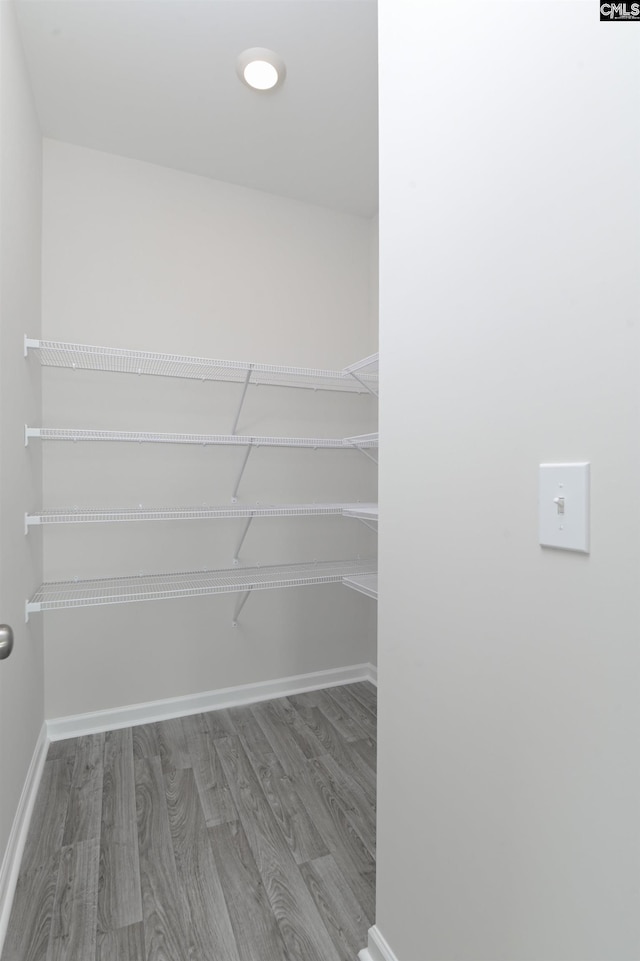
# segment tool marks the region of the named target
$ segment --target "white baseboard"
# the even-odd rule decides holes
[[[359,961],[399,961],[393,952],[385,939],[381,934],[378,928],[375,925],[368,930],[368,947],[360,952],[358,956]]]
[[[47,724],[43,724],[35,746],[9,837],[4,857],[0,866],[0,955],[1,955],[6,934],[27,834],[48,750]]]
[[[342,685],[364,680],[377,684],[377,670],[372,664],[360,664],[342,668],[322,671],[206,692],[66,717],[49,719],[46,723],[48,737],[50,741],[80,736],[198,713],[266,700],[323,688]]]

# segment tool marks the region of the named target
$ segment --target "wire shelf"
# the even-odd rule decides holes
[[[377,378],[379,373],[379,353],[375,353],[355,363],[344,368],[345,372],[352,374],[357,373],[362,376],[369,376]]]
[[[359,573],[343,577],[342,582],[345,586],[374,599],[378,599],[378,577],[377,573]]]
[[[375,392],[377,388],[377,374],[373,369],[365,371],[356,378],[351,374],[358,364],[341,371],[258,364],[136,350],[95,346],[25,338],[25,356],[29,350],[37,353],[43,366],[49,366],[201,380],[245,383],[248,374],[252,384],[363,393],[367,391]]]
[[[211,434],[168,433],[67,428],[35,428],[25,427],[25,442],[32,438],[48,441],[149,443],[158,443],[207,446],[214,445],[253,447],[280,447],[341,449],[355,447],[360,448],[377,446],[377,433],[351,438],[309,438]]]
[[[372,433],[343,438],[343,444],[346,446],[351,446],[359,449],[366,448],[378,448],[379,436],[378,432]]]
[[[378,521],[378,505],[373,503],[360,503],[362,504],[346,505],[343,509],[343,514],[347,516],[370,521]]]
[[[26,606],[27,614],[52,610],[156,600],[201,595],[243,592],[337,582],[345,578],[373,572],[377,567],[374,559],[319,562],[259,567],[253,567],[155,574],[113,578],[52,582],[43,584]]]
[[[357,383],[374,396],[378,397],[379,361],[379,354],[375,353],[345,368],[345,372],[349,374],[353,379]]]
[[[247,505],[186,507],[136,508],[116,509],[78,508],[51,510],[25,515],[26,526],[43,525],[145,521],[225,519],[264,517],[320,516],[339,515],[358,517],[360,508],[364,510],[375,505],[343,504],[282,504],[278,505]],[[369,512],[362,515],[370,518]]]

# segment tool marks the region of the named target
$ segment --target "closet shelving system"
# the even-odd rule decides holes
[[[47,441],[89,441],[241,446],[247,450],[232,495],[232,506],[47,510],[25,516],[25,532],[35,525],[227,518],[245,518],[245,525],[235,552],[234,565],[238,565],[238,554],[252,521],[257,517],[274,517],[341,514],[356,517],[372,528],[377,518],[376,504],[293,504],[244,506],[236,504],[238,489],[252,449],[259,446],[325,449],[357,449],[374,461],[379,436],[375,433],[342,438],[307,438],[246,436],[235,433],[249,385],[264,385],[362,393],[378,394],[378,357],[376,353],[340,371],[256,364],[24,338],[24,354],[35,353],[43,366],[238,383],[243,387],[230,434],[192,434],[64,428],[25,427],[25,445],[32,439]],[[371,559],[351,560],[209,570],[55,582],[45,583],[26,604],[26,615],[48,610],[220,593],[241,593],[234,612],[233,625],[252,590],[338,582],[374,597],[375,561]]]

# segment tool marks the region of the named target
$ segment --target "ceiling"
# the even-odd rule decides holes
[[[17,0],[18,18],[42,130],[47,137],[195,173],[367,217],[377,210],[377,10],[375,0]],[[237,78],[236,56],[247,48],[259,46],[275,50],[287,63],[286,82],[267,94],[252,91]]]

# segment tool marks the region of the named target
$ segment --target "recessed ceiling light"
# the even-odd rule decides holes
[[[239,55],[237,62],[237,71],[242,81],[252,88],[261,91],[272,90],[283,83],[286,72],[284,61],[274,52],[266,48],[249,48]]]

